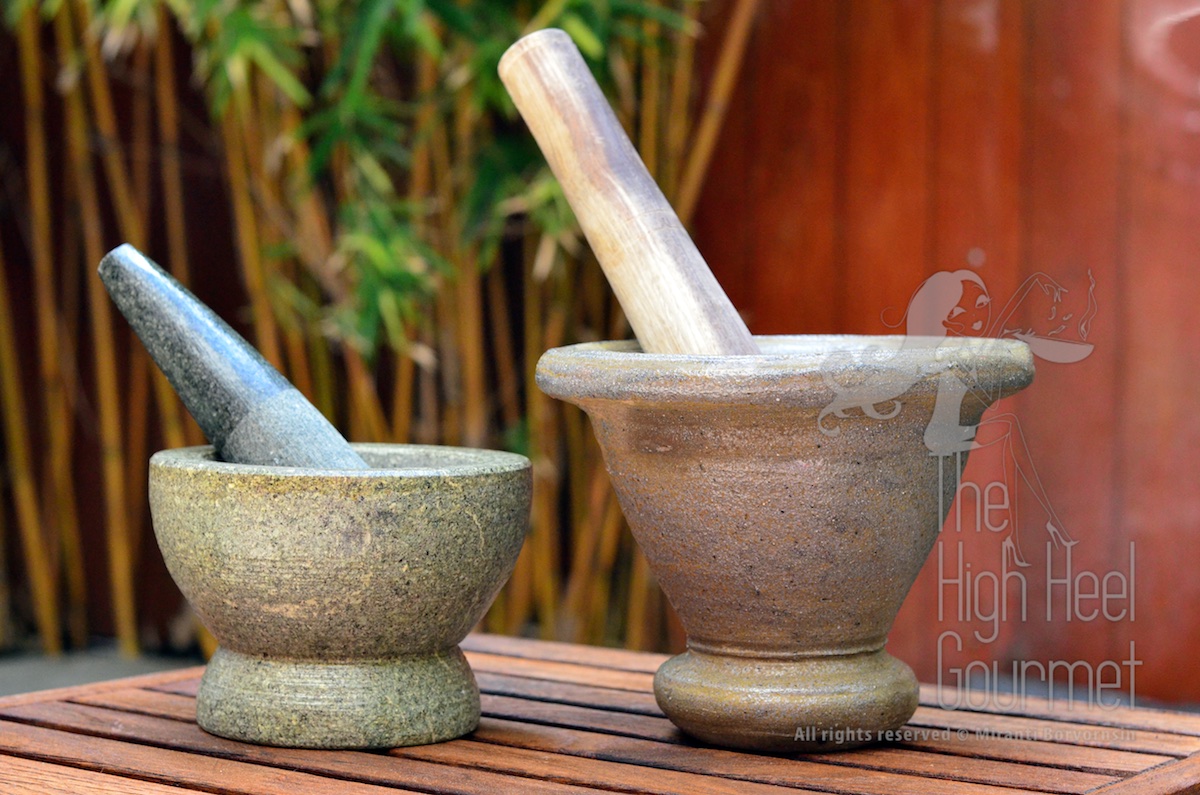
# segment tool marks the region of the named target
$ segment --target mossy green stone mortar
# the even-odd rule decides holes
[[[150,461],[150,502],[156,536],[171,575],[220,645],[202,680],[197,706],[199,725],[216,735],[262,744],[316,748],[390,747],[444,741],[471,731],[479,722],[479,690],[457,645],[484,614],[513,569],[528,526],[531,481],[529,460],[512,453],[436,446],[354,444],[372,470],[342,470],[244,465],[214,461],[211,446],[159,451]]]

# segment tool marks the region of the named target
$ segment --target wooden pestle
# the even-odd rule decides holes
[[[547,29],[520,38],[503,56],[499,65],[500,76],[558,180],[637,337],[646,352],[660,353],[733,355],[759,353],[758,347],[675,213],[642,162],[572,40],[561,30]]]
[[[231,327],[167,273],[132,246],[123,244],[105,256],[99,267],[100,277],[112,298],[212,444],[219,460],[237,463],[331,469],[366,469],[370,468],[320,412]]]

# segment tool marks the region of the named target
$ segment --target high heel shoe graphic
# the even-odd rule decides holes
[[[1068,548],[1078,543],[1077,539],[1068,538],[1063,530],[1058,527],[1051,521],[1047,521],[1046,526],[1046,530],[1050,536],[1056,547],[1064,547]]]
[[[1011,535],[1004,539],[1002,546],[1002,553],[1006,567],[1010,561],[1014,566],[1023,568],[1031,565],[1022,558],[1019,548]]]

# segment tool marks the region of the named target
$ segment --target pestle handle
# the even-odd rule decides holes
[[[500,61],[499,75],[553,170],[644,351],[657,353],[733,355],[759,353],[757,345],[675,213],[639,157],[571,38],[562,30],[548,29],[529,34],[512,45]]]
[[[123,244],[106,255],[99,266],[99,276],[114,301],[215,449],[218,459],[235,463],[339,469],[365,469],[370,468],[318,410],[230,326],[166,272],[132,246]]]

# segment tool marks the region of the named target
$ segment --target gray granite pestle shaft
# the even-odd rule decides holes
[[[99,275],[110,295],[214,447],[219,459],[236,463],[340,469],[365,469],[369,468],[325,417],[247,342],[194,295],[128,243],[109,252],[99,265]]]

